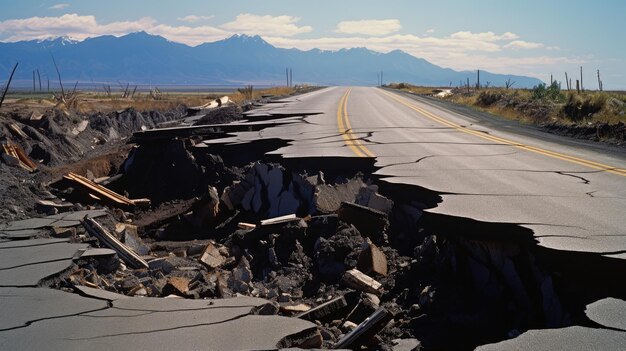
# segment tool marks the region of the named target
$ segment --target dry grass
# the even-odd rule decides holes
[[[141,112],[150,110],[165,111],[174,109],[179,106],[200,106],[222,96],[229,96],[230,100],[237,104],[242,104],[245,100],[242,94],[238,92],[213,92],[209,93],[187,92],[164,92],[159,100],[153,99],[149,93],[136,93],[133,99],[123,98],[121,93],[115,93],[110,96],[101,92],[84,92],[79,94],[76,105],[71,107],[73,112],[84,114],[99,112],[105,113],[129,108],[133,108]],[[54,100],[50,94],[17,94],[5,100],[2,110],[6,111],[24,109],[42,112],[55,106]],[[291,94],[297,91],[297,88],[283,87],[274,87],[266,89],[253,90],[252,98],[257,99],[264,95],[273,95],[278,96]]]
[[[573,122],[588,123],[601,123],[616,124],[620,122],[626,122],[626,92],[604,92],[590,91],[579,93],[562,91],[559,95],[552,98],[544,98],[540,99],[534,98],[532,90],[528,89],[515,89],[492,88],[479,90],[471,89],[469,93],[464,89],[456,90],[454,94],[444,99],[509,119],[531,124],[538,124],[550,122],[558,122],[569,123]]]
[[[441,87],[439,88],[435,87],[431,87],[417,86],[406,83],[391,83],[386,86],[391,88],[409,92],[420,95],[431,95],[445,89],[451,89],[448,87]]]
[[[290,87],[274,87],[270,88],[264,89],[259,90],[253,89],[252,95],[252,99],[256,99],[260,98],[264,95],[284,96],[292,94],[297,91],[296,88]],[[243,94],[239,92],[235,92],[229,96],[232,101],[238,104],[242,104],[246,99]]]

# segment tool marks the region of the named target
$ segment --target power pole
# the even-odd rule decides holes
[[[383,74],[383,71],[381,71],[381,84],[380,82],[381,88],[384,84],[384,83],[383,76],[384,78]]]
[[[293,79],[292,70],[290,67],[289,72],[289,79],[290,87],[293,87]]]
[[[42,91],[42,86],[40,73],[38,69],[37,68],[37,73],[39,85],[39,91]]]
[[[32,73],[33,77],[33,92],[36,92],[36,85],[35,72],[34,69]]]
[[[597,75],[599,91],[603,91],[603,89],[602,84],[603,86],[600,76],[599,68],[597,71]]]
[[[550,85],[554,84],[553,83],[553,76],[551,73],[550,78]]]
[[[469,77],[467,77],[467,90],[468,94],[470,92],[470,88]]]
[[[584,92],[583,77],[583,69],[581,65],[580,67],[580,90]]]
[[[289,86],[289,72],[287,67],[286,69],[286,84],[288,88]]]
[[[477,70],[477,82],[476,87],[478,91],[480,88],[480,70]]]
[[[565,72],[565,76],[566,80],[565,78],[567,89],[569,91],[571,89],[569,79],[568,81],[568,77],[567,72]]]

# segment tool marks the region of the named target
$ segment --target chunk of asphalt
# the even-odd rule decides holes
[[[38,239],[16,242],[8,242],[0,243],[0,286],[36,286],[40,280],[64,270],[72,264],[72,260],[79,250],[84,250],[89,246],[85,244],[71,244],[63,241],[68,239],[66,239]]]

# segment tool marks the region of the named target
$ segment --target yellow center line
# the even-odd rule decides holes
[[[524,144],[503,138],[487,134],[474,130],[468,128],[447,120],[419,107],[407,102],[407,100],[396,95],[381,90],[381,92],[396,101],[406,106],[432,120],[455,129],[462,132],[469,134],[491,141],[516,147],[528,151],[550,157],[585,166],[591,168],[622,176],[626,176],[626,169],[623,169],[584,159]]]
[[[348,97],[351,91],[350,87],[342,97],[339,104],[337,112],[337,122],[340,133],[341,133],[345,143],[357,156],[362,157],[375,157],[375,155],[362,144],[352,132],[352,128],[348,117],[347,108]]]

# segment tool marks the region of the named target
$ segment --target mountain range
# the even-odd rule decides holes
[[[458,85],[470,78],[470,84],[475,84],[476,71],[457,71],[447,68],[443,68],[399,50],[381,53],[364,48],[355,48],[332,51],[314,49],[306,51],[274,47],[258,36],[234,35],[227,39],[203,44],[193,47],[143,32],[137,32],[118,37],[105,35],[78,42],[62,37],[54,39],[13,42],[0,42],[0,77],[4,82],[15,62],[20,62],[15,78],[18,85],[32,86],[33,71],[38,69],[45,87],[48,78],[53,84],[57,79],[52,59],[53,55],[64,81],[99,84],[120,82],[134,84],[161,85],[284,85],[286,81],[286,67],[292,68],[294,84],[305,83],[323,85],[377,85],[377,73],[383,71],[384,82],[406,82],[418,85],[437,86]],[[515,87],[531,87],[542,82],[537,78],[497,74],[481,71],[480,81],[500,86],[509,79],[515,82]]]

